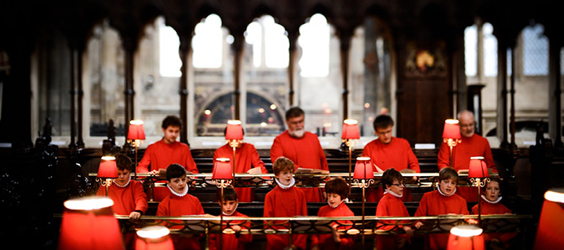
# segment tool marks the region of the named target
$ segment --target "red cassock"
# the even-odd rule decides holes
[[[413,169],[417,173],[421,173],[418,159],[414,154],[408,141],[402,138],[393,137],[390,143],[384,144],[377,139],[372,141],[365,145],[362,156],[371,157],[371,163],[376,165],[384,171],[388,169],[393,168],[399,171],[406,169]],[[374,189],[367,189],[366,197],[368,202],[378,202],[383,196],[383,187],[379,187]],[[404,201],[412,201],[411,190],[407,189],[404,189],[404,195],[401,200]],[[374,172],[377,172],[375,167],[373,167]]]
[[[350,249],[354,246],[355,242],[355,236],[341,235],[340,237],[341,241],[338,245],[333,239],[332,234],[320,234],[318,235],[313,235],[311,238],[311,246],[318,245],[319,249]],[[318,212],[317,217],[344,217],[355,216],[353,212],[352,212],[344,202],[335,208],[333,208],[328,205],[321,207]],[[345,230],[351,228],[351,226],[340,226],[336,229],[341,229]],[[352,221],[338,221],[339,223],[344,224],[352,224]],[[333,223],[334,226],[337,223]]]
[[[233,234],[222,234],[222,249],[227,250],[242,250],[246,249],[245,244],[252,242],[252,234],[239,234],[241,235]],[[210,239],[209,250],[215,250],[219,248],[219,234],[211,234]],[[236,211],[230,216],[237,217],[249,217]],[[241,221],[230,221],[230,225],[243,222]],[[251,228],[251,223],[247,221],[245,228]],[[225,217],[231,217],[223,215]],[[222,227],[226,229],[226,226]],[[243,226],[241,230],[244,230]]]
[[[149,164],[152,170],[166,169],[171,164],[175,163],[182,166],[194,174],[199,173],[196,164],[193,159],[188,145],[177,141],[167,145],[162,139],[148,146],[143,156],[137,167],[137,173],[145,173],[149,172]],[[161,201],[169,192],[168,188],[164,187],[155,187],[153,190],[153,199],[156,201]],[[160,181],[161,183],[165,183],[165,181]]]
[[[266,174],[268,173],[264,163],[261,159],[256,149],[252,144],[246,143],[242,143],[241,147],[237,148],[235,155],[236,158],[235,173],[245,173],[252,168],[257,167],[261,168],[261,173]],[[214,153],[213,158],[214,163],[216,158],[229,158],[232,165],[233,159],[233,148],[227,144],[217,149]],[[254,200],[254,189],[250,188],[235,188],[238,198],[239,202],[250,202]]]
[[[475,134],[471,137],[466,137],[462,136],[461,141],[453,149],[453,167],[456,171],[463,170],[468,170],[469,168],[470,157],[479,156],[483,156],[488,168],[491,168],[497,174],[497,170],[493,158],[489,143],[485,137]],[[456,190],[458,194],[469,202],[479,202],[477,187],[460,187]],[[443,142],[438,154],[438,166],[439,170],[449,166],[450,150],[448,144]]]
[[[469,213],[466,200],[455,193],[451,196],[444,196],[436,190],[424,194],[420,202],[417,210],[414,216],[431,216],[453,214],[468,215]],[[446,249],[448,240],[449,233],[443,234],[435,234],[427,235],[425,239],[425,249]]]
[[[483,200],[481,200],[481,215],[500,214],[510,214],[513,212],[504,205],[499,202],[493,204]],[[493,239],[498,239],[505,245],[505,249],[510,247],[509,241],[517,235],[517,233],[484,233],[484,242],[488,242]],[[479,207],[477,203],[472,209],[472,214],[478,214]]]
[[[307,205],[304,193],[299,189],[293,186],[287,189],[283,189],[277,186],[265,195],[264,208],[263,217],[284,217],[307,216]],[[289,240],[289,235],[280,235],[270,234],[266,236],[267,240],[267,250],[281,250],[288,246]],[[307,235],[303,234],[297,234],[292,236],[292,244],[302,249],[306,248]],[[285,227],[278,226],[274,226],[271,228],[279,229]]]
[[[159,204],[157,209],[156,216],[176,216],[199,215],[203,215],[204,211],[199,199],[189,194],[187,194],[181,197],[176,195],[170,192]],[[199,240],[197,236],[185,237],[181,237],[177,234],[171,234],[172,239],[176,250],[183,249],[200,249]],[[183,227],[179,225],[180,226],[173,226],[172,229],[178,229]],[[182,221],[174,221],[179,223]]]
[[[376,216],[410,217],[410,216],[404,204],[400,198],[393,196],[387,192],[378,203],[376,211]],[[406,234],[399,234],[397,235],[377,235],[376,238],[377,249],[398,249],[398,241],[406,240]],[[388,226],[383,226],[378,229],[383,230],[393,230],[397,228],[403,228],[403,224],[396,227],[397,226],[392,225]],[[397,221],[392,221],[384,220],[383,222],[388,223],[394,223]],[[400,222],[405,223],[409,223],[409,220]]]
[[[302,138],[292,138],[287,130],[286,130],[275,138],[270,151],[270,157],[273,164],[278,157],[285,156],[294,162],[296,166],[296,169],[300,167],[305,168],[326,170],[329,171],[329,169],[325,154],[316,135],[310,132],[306,132]],[[307,202],[319,202],[323,200],[321,192],[319,188],[300,188],[305,192]]]

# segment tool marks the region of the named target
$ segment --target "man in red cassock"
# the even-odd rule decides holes
[[[199,173],[196,164],[193,160],[189,146],[186,144],[176,141],[182,126],[181,120],[175,116],[168,116],[162,121],[163,139],[148,146],[142,158],[137,167],[137,173],[149,173],[153,175],[158,175],[160,169],[166,169],[171,164],[178,164],[184,167],[188,171],[195,174]],[[153,190],[153,199],[160,202],[168,193],[168,189],[161,187],[155,187]],[[151,170],[149,172],[149,165]]]
[[[406,169],[414,170],[416,173],[420,173],[420,169],[418,160],[412,150],[409,142],[403,138],[393,137],[392,133],[394,122],[390,116],[386,115],[380,115],[374,120],[373,124],[375,132],[378,138],[366,144],[363,150],[362,156],[370,157],[373,165],[374,172],[382,173],[388,169],[393,168],[399,171]],[[367,201],[372,202],[377,202],[383,197],[383,188],[379,187],[375,189],[368,189],[367,196]],[[411,191],[406,189],[401,199],[403,201],[411,201]],[[414,181],[418,178],[414,177]]]
[[[305,131],[304,124],[304,111],[297,106],[288,110],[285,118],[288,129],[276,137],[271,148],[270,153],[271,161],[274,162],[281,156],[287,157],[295,163],[296,169],[302,167],[302,168],[317,169],[329,171],[329,169],[325,154],[317,136],[311,132]],[[300,188],[305,192],[307,202],[320,202],[323,200],[320,188]]]
[[[466,110],[459,112],[458,117],[461,136],[461,142],[454,147],[453,146],[452,159],[453,163],[452,166],[456,171],[469,169],[470,157],[479,156],[483,156],[488,168],[497,173],[490,146],[487,139],[475,133],[475,122],[473,112]],[[448,144],[443,141],[438,156],[438,166],[439,170],[450,166],[450,150]],[[459,187],[457,193],[470,202],[479,202],[477,187]]]

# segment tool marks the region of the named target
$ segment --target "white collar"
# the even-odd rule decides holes
[[[482,199],[487,202],[491,204],[496,204],[500,202],[502,198],[502,196],[499,196],[498,199],[494,200],[496,201],[491,201],[487,199],[484,195],[481,195]]]
[[[292,176],[292,178],[289,184],[290,185],[284,185],[279,182],[278,178],[275,178],[275,180],[279,187],[283,189],[288,189],[294,185],[295,184],[295,180]]]
[[[440,188],[440,186],[439,184],[437,189],[440,194],[446,197],[449,197],[455,194],[457,189],[456,186],[453,192],[449,195],[443,193]]]
[[[402,198],[403,196],[403,194],[400,195],[388,189],[386,189],[385,193],[384,191],[384,196],[387,192],[388,193],[393,196],[398,198]]]
[[[343,199],[345,200],[341,200],[341,202],[334,206],[332,206],[328,201],[328,205],[334,209],[338,207],[344,202],[348,199]]]
[[[130,174],[128,181],[123,186],[117,183],[115,179],[114,178],[113,183],[117,186],[121,188],[123,188],[129,185],[129,184],[131,180],[131,176]]]
[[[236,211],[238,207],[238,203],[237,202],[235,209],[229,214],[228,214],[224,212],[221,212],[224,214],[222,215],[229,216],[233,215]]]
[[[185,191],[183,193],[179,193],[175,191],[167,184],[167,186],[171,192],[173,194],[180,197],[184,197],[187,193],[189,188],[187,187],[189,186],[186,186]]]

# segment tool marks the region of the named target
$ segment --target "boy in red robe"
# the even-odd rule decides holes
[[[344,202],[348,195],[349,187],[345,180],[339,177],[330,179],[324,187],[327,194],[327,200],[328,204],[320,208],[317,215],[319,217],[343,217],[354,216],[354,214]],[[332,234],[321,234],[312,236],[311,248],[312,250],[327,249],[351,249],[355,243],[355,237],[346,235],[340,236],[337,230],[342,229],[348,229],[352,226],[340,226],[336,223],[333,223],[332,228]],[[352,224],[352,221],[337,221],[342,224]]]
[[[168,195],[160,202],[157,209],[156,216],[179,216],[200,215],[204,215],[204,211],[199,199],[187,193],[188,189],[186,173],[186,169],[182,166],[178,164],[172,164],[166,169],[167,187],[170,191]],[[172,234],[171,236],[176,250],[183,249],[200,249],[199,239],[196,235],[186,237],[176,234]],[[179,225],[172,228],[183,228]]]
[[[406,208],[401,199],[404,193],[404,188],[403,177],[400,172],[391,167],[385,171],[382,177],[381,182],[385,190],[384,195],[377,205],[376,216],[408,217],[410,216]],[[394,231],[403,229],[407,234],[385,235],[377,235],[376,238],[377,249],[403,249],[407,246],[406,243],[409,237],[413,236],[413,230],[410,226],[402,225],[394,226],[396,225],[384,226],[381,223],[379,230],[390,230]],[[394,223],[397,221],[383,221],[386,223]],[[402,223],[409,223],[409,221],[402,221]]]
[[[297,107],[287,110],[285,117],[288,129],[276,137],[271,147],[270,154],[271,161],[275,162],[278,158],[282,156],[286,157],[295,163],[295,169],[300,168],[319,169],[329,171],[329,169],[325,154],[317,136],[311,132],[305,131],[305,120],[304,111]],[[307,202],[320,202],[323,200],[322,189],[315,188],[299,188],[305,193]]]
[[[394,122],[390,116],[386,115],[379,115],[373,122],[374,131],[378,138],[366,144],[362,152],[362,156],[370,157],[374,172],[378,172],[381,173],[388,169],[393,168],[399,171],[406,169],[410,169],[416,173],[421,173],[418,160],[412,150],[409,142],[402,138],[393,137],[392,134]],[[379,187],[375,189],[367,189],[367,202],[378,202],[383,196],[383,188]],[[412,201],[411,192],[408,188],[400,199],[403,201]],[[417,177],[413,177],[413,181],[417,181]]]
[[[437,190],[425,193],[420,201],[419,206],[414,216],[432,216],[452,214],[463,215],[468,215],[469,213],[466,200],[455,193],[458,181],[458,174],[453,168],[443,168],[439,173]],[[426,236],[425,241],[425,249],[446,249],[448,241],[448,232],[443,234],[431,234]],[[423,222],[419,221],[414,225],[418,229],[423,226]]]
[[[137,173],[149,173],[152,175],[158,175],[160,169],[166,169],[171,164],[178,164],[182,166],[187,170],[194,174],[199,173],[196,165],[192,157],[189,145],[176,141],[182,126],[181,120],[175,116],[167,116],[163,121],[161,126],[164,135],[162,139],[148,146],[142,158],[137,167]],[[169,193],[167,188],[161,187],[155,187],[153,190],[153,199],[156,201],[161,201]],[[149,172],[149,165],[151,170]]]
[[[512,214],[512,211],[500,202],[502,198],[501,196],[501,180],[495,177],[491,177],[489,182],[487,182],[485,189],[485,195],[481,196],[482,200],[480,202],[482,215],[497,214]],[[518,234],[515,233],[488,233],[483,235],[487,246],[489,244],[492,249],[500,248],[505,249],[509,248],[510,244],[510,240]],[[472,209],[472,214],[479,214],[479,206],[477,203]]]
[[[264,204],[264,217],[286,217],[307,216],[307,205],[305,196],[303,191],[294,187],[295,181],[293,177],[295,166],[291,160],[285,157],[280,157],[273,163],[273,168],[277,185],[276,187],[266,194]],[[289,236],[280,234],[267,234],[267,250],[281,250],[289,247]],[[306,249],[306,234],[294,234],[292,238],[292,249]],[[282,226],[272,226],[269,228],[278,229],[282,229]]]
[[[233,163],[233,147],[236,147],[235,154],[235,173],[248,173],[253,168],[260,168],[260,172],[263,174],[268,174],[268,172],[256,149],[252,144],[246,143],[241,140],[232,140],[216,150],[213,156],[214,166],[216,158],[229,158],[232,165]],[[235,190],[240,202],[250,202],[254,200],[254,188],[236,187]]]
[[[252,234],[241,234],[241,230],[250,229],[251,223],[249,222],[245,223],[243,228],[239,225],[245,221],[229,221],[230,228],[236,233],[232,234],[221,234],[222,240],[222,249],[233,250],[242,250],[246,249],[246,243],[252,242]],[[238,197],[236,192],[232,187],[224,189],[223,205],[219,202],[223,209],[223,214],[224,218],[233,216],[234,217],[249,217],[236,211],[238,204]],[[210,237],[210,242],[209,249],[214,250],[219,249],[220,234],[212,234]],[[225,221],[224,225],[228,224]],[[224,229],[228,226],[223,226]]]
[[[98,190],[96,196],[108,196],[115,203],[112,207],[115,214],[128,216],[132,219],[138,219],[147,211],[148,207],[147,198],[141,182],[131,179],[131,172],[133,169],[133,164],[131,159],[125,154],[120,153],[115,156],[118,170],[118,178],[113,181],[112,185],[109,186],[107,194],[105,186],[101,186]],[[135,241],[135,234],[127,234],[125,237],[125,243],[128,248],[133,248]]]

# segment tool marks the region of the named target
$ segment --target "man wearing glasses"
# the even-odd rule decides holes
[[[458,117],[461,136],[461,142],[456,145],[453,149],[452,155],[453,167],[457,172],[461,170],[468,170],[469,168],[470,157],[479,156],[483,156],[488,168],[495,172],[497,172],[489,143],[487,139],[475,133],[475,123],[473,112],[466,110],[459,112]],[[438,166],[439,170],[450,166],[449,147],[444,141],[438,154]],[[459,187],[457,193],[468,201],[474,202],[478,202],[477,192],[471,188]]]

